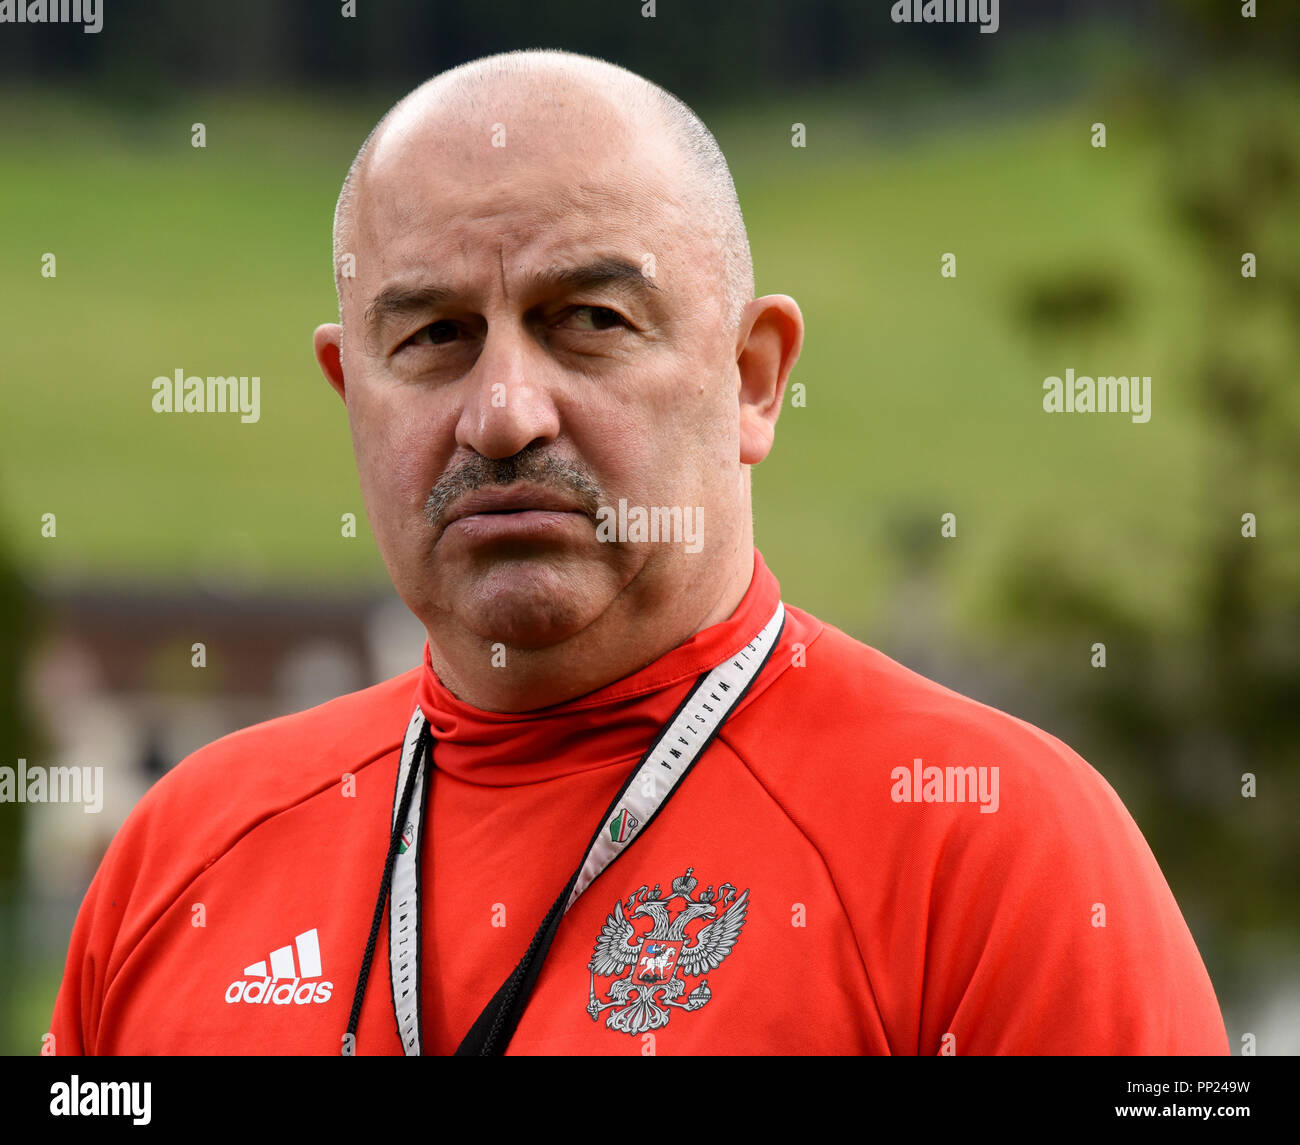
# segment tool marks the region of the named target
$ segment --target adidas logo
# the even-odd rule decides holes
[[[225,993],[225,1002],[233,1004],[243,1002],[257,1004],[272,1003],[276,1005],[322,1003],[330,1001],[333,985],[330,981],[315,982],[306,980],[320,978],[322,971],[317,929],[313,929],[296,936],[293,946],[286,945],[271,952],[269,962],[262,960],[244,968],[245,979],[232,982]]]

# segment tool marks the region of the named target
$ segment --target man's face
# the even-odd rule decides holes
[[[448,626],[523,649],[547,647],[580,632],[608,611],[663,609],[734,557],[742,506],[735,348],[722,303],[719,264],[711,243],[695,236],[686,208],[674,191],[679,162],[666,143],[647,141],[613,115],[602,121],[533,108],[523,99],[506,111],[455,114],[384,135],[372,152],[355,234],[356,278],[345,281],[342,359],[350,423],[369,518],[399,595],[431,631]],[[622,500],[632,507],[666,506],[701,515],[703,546],[598,540],[597,509]]]

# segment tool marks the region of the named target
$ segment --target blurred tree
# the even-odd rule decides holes
[[[1241,980],[1251,944],[1262,934],[1295,944],[1300,916],[1300,839],[1293,820],[1300,796],[1300,522],[1295,495],[1300,479],[1300,403],[1294,382],[1300,343],[1300,99],[1290,63],[1280,71],[1257,63],[1250,78],[1237,67],[1187,73],[1214,87],[1214,99],[1204,98],[1188,83],[1148,89],[1149,109],[1165,142],[1169,205],[1193,255],[1203,304],[1192,326],[1197,332],[1196,364],[1186,382],[1203,425],[1203,482],[1185,493],[1200,505],[1201,538],[1187,550],[1194,563],[1194,598],[1180,631],[1172,637],[1121,606],[1097,569],[1062,552],[1020,550],[1006,571],[1001,593],[1026,638],[1047,647],[1104,640],[1110,650],[1106,671],[1086,674],[1044,654],[1040,664],[1088,734],[1084,752],[1113,777],[1122,776],[1127,799],[1186,912],[1204,922],[1199,938],[1221,996],[1240,1002],[1254,986]],[[1048,327],[1073,340],[1083,325],[1117,321],[1125,313],[1119,284],[1100,284],[1091,269],[1062,281],[1094,284],[1083,291],[1030,286],[1020,307],[1021,321],[1037,337]],[[1227,20],[1219,9],[1189,3],[1190,29],[1208,38]],[[1256,797],[1242,797],[1245,774],[1255,776]],[[1248,253],[1255,256],[1254,276],[1245,273]],[[1255,536],[1242,518],[1253,512]]]

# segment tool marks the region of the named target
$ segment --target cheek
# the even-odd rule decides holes
[[[699,503],[703,491],[725,479],[738,460],[737,404],[724,378],[714,375],[703,377],[697,364],[682,360],[654,375],[640,374],[637,389],[595,406],[585,402],[568,425],[584,456],[612,498],[627,496],[637,503],[670,504]]]
[[[738,405],[735,380],[727,373],[725,365],[701,358],[681,362],[673,377],[662,388],[663,399],[651,413],[651,421],[660,437],[671,437],[673,453],[681,465],[714,466],[736,461],[733,443],[738,434]]]
[[[674,464],[679,430],[675,420],[681,413],[675,402],[662,400],[659,383],[643,375],[638,390],[603,396],[598,402],[589,400],[568,408],[565,418],[565,431],[573,440],[580,456],[612,500],[624,495],[638,502],[655,491]]]
[[[432,410],[421,410],[412,402],[400,403],[390,392],[381,398],[373,391],[364,388],[348,410],[362,487],[372,519],[399,520],[420,511],[442,469],[444,460],[437,448],[439,437],[437,418]]]

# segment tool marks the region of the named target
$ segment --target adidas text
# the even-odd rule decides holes
[[[277,984],[278,979],[267,978],[250,982],[238,980],[231,983],[225,994],[225,1002],[230,1003],[274,1004],[278,1005],[320,1003],[329,1001],[332,994],[332,982],[305,982],[297,978]]]

